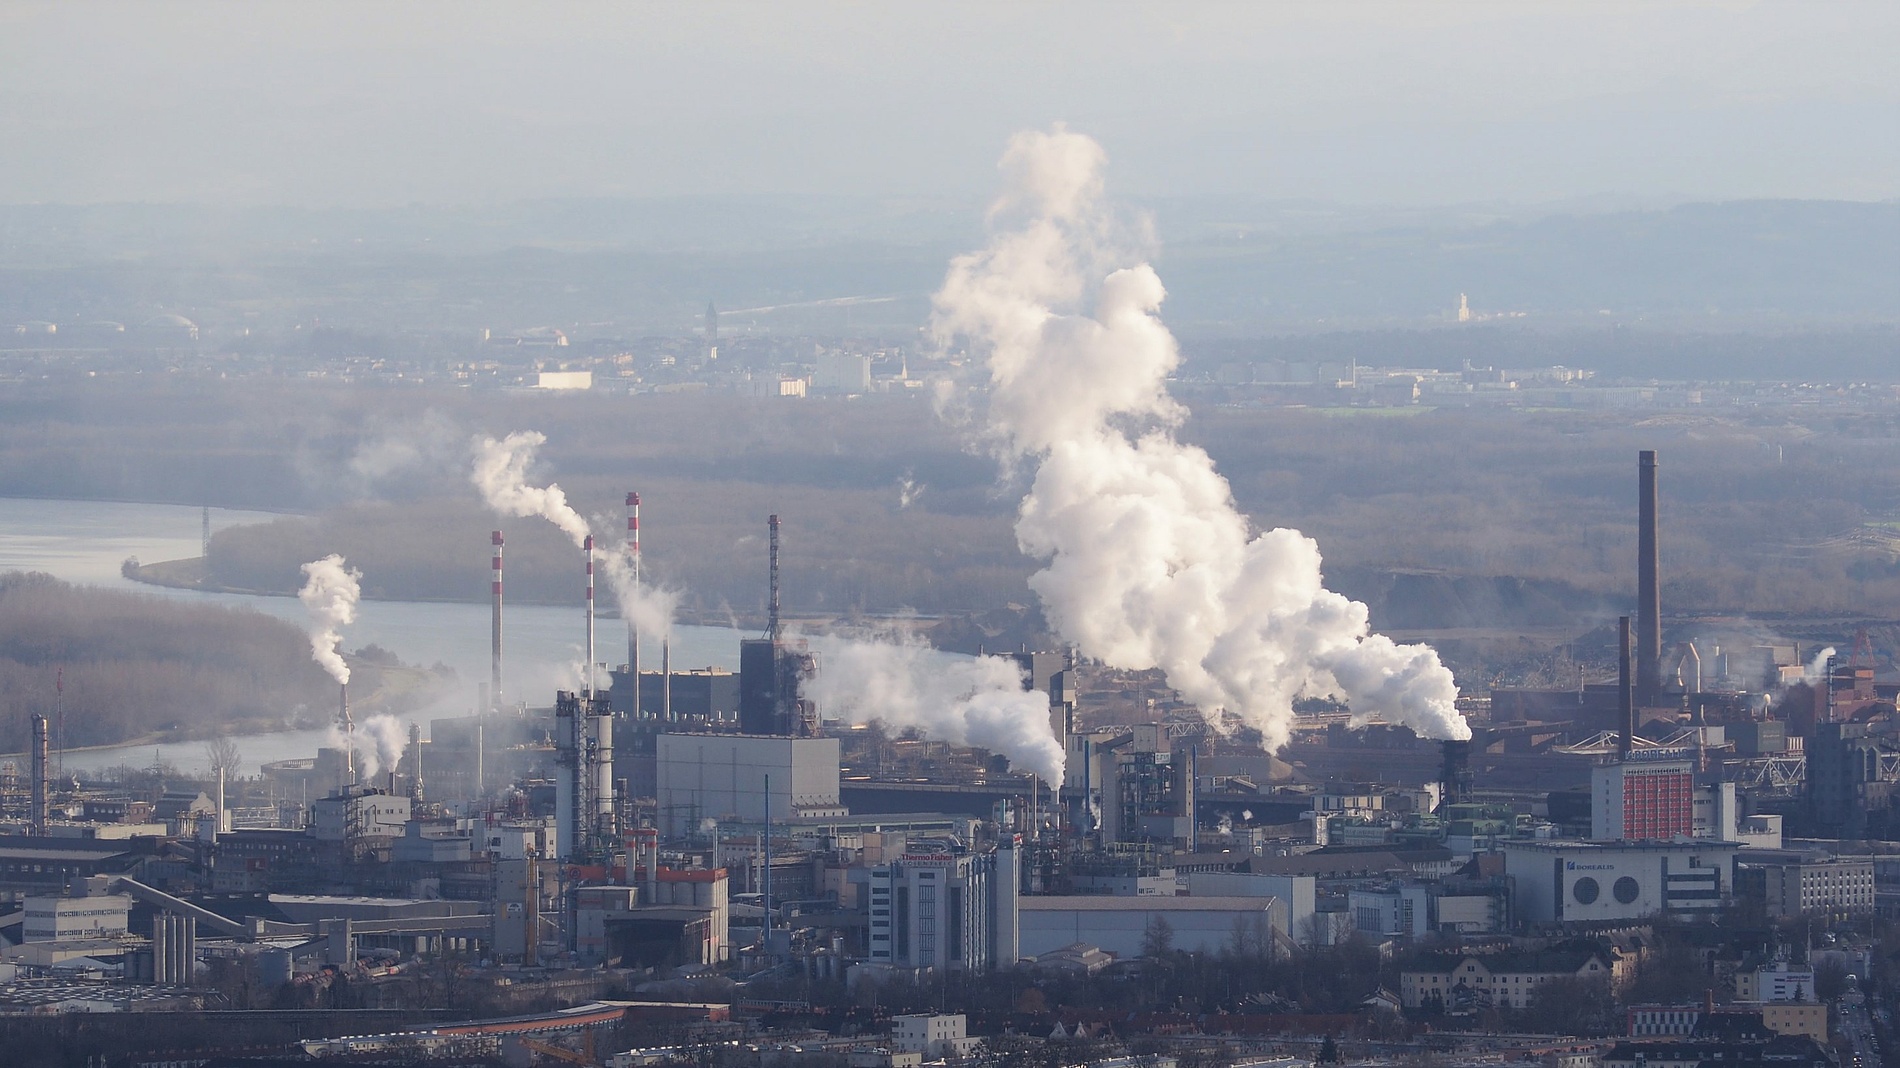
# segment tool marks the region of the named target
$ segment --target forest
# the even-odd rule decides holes
[[[790,614],[973,613],[1032,600],[1010,522],[1024,485],[1003,475],[971,428],[942,421],[927,398],[912,395],[793,400],[712,394],[554,396],[435,387],[352,386],[284,379],[180,384],[163,380],[24,385],[0,404],[0,493],[205,503],[302,512],[270,525],[219,531],[212,546],[211,580],[235,588],[290,591],[300,562],[338,550],[362,567],[369,597],[481,600],[487,592],[488,530],[507,531],[510,597],[524,601],[565,601],[578,596],[579,554],[543,523],[494,517],[466,481],[468,437],[531,427],[549,435],[534,480],[559,482],[609,542],[618,542],[626,491],[641,491],[647,573],[684,592],[689,616],[753,618],[764,606],[766,515],[784,517],[784,602]],[[1578,627],[1627,609],[1633,584],[1636,450],[1654,447],[1662,456],[1664,598],[1672,615],[1900,619],[1900,569],[1889,527],[1900,511],[1900,418],[1874,407],[1736,406],[1704,412],[1477,409],[1248,409],[1192,392],[1184,436],[1207,447],[1258,527],[1293,526],[1318,540],[1333,582],[1372,605],[1375,625],[1420,630],[1479,626]]]
[[[30,741],[30,716],[44,714],[52,721],[55,749],[108,745],[149,738],[181,740],[300,726],[321,726],[335,713],[337,686],[311,659],[309,641],[297,627],[247,608],[185,603],[160,596],[72,585],[38,573],[0,573],[0,752],[25,752]],[[423,676],[370,647],[351,656],[353,704],[369,713],[418,696]]]

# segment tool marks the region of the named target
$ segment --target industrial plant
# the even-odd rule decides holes
[[[813,696],[831,663],[822,634],[791,625],[781,607],[781,519],[765,521],[763,634],[738,640],[738,671],[674,668],[664,635],[659,665],[642,665],[639,622],[628,612],[625,662],[596,665],[595,567],[640,584],[640,495],[627,494],[627,541],[609,565],[590,534],[580,540],[575,627],[588,656],[578,689],[522,694],[504,674],[503,534],[492,533],[492,669],[471,714],[374,728],[353,721],[345,664],[331,743],[308,758],[274,762],[243,788],[151,798],[55,778],[46,717],[35,717],[26,779],[3,783],[12,833],[0,838],[0,894],[15,904],[0,1000],[80,979],[134,1010],[217,1003],[201,989],[207,967],[244,969],[268,989],[407,990],[439,960],[497,996],[557,988],[582,1001],[667,976],[722,977],[745,989],[833,983],[847,990],[913,988],[952,974],[1082,974],[1153,966],[1158,953],[1285,959],[1369,943],[1401,956],[1394,1012],[1453,1015],[1530,1005],[1535,985],[1598,968],[1617,990],[1632,982],[1654,925],[1713,930],[1739,916],[1852,923],[1895,914],[1900,848],[1892,845],[1900,754],[1893,700],[1900,689],[1866,654],[1700,637],[1716,629],[1665,615],[1660,462],[1647,450],[1637,462],[1636,614],[1613,621],[1615,676],[1561,689],[1500,689],[1459,699],[1470,738],[1420,739],[1407,726],[1361,722],[1337,702],[1305,701],[1280,751],[1144,681],[1062,648],[994,653],[1034,710],[1028,732],[1061,752],[1058,778],[1011,764],[1019,757],[831,710]],[[336,559],[309,567],[314,653],[324,663],[356,597],[351,573]],[[1728,1005],[1776,1034],[1827,1035],[1780,979],[1782,996],[1761,989]],[[353,1056],[425,1035],[442,1049],[501,1039],[445,1036],[407,1023],[380,1038],[326,1039],[311,1051]],[[705,1034],[751,1034],[774,1009],[762,1000],[749,1012],[691,1010]],[[601,1022],[585,1013],[534,1019],[533,1034],[580,1035]],[[1792,966],[1771,952],[1734,961],[1751,980]],[[966,1043],[960,1016],[952,1030],[921,1045]],[[1479,954],[1483,977],[1444,953]],[[824,1049],[871,1048],[836,1035]]]

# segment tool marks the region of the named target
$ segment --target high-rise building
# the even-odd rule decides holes
[[[902,968],[942,968],[948,970],[983,970],[1014,963],[1017,897],[1014,850],[1004,849],[984,854],[913,852],[871,870],[869,882],[869,962]]]

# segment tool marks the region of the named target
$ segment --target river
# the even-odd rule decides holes
[[[198,592],[152,586],[123,578],[119,567],[129,555],[146,562],[196,557],[201,553],[202,513],[198,507],[176,505],[0,498],[0,571],[42,571],[71,582],[187,600],[242,606],[303,626],[307,616],[295,597]],[[469,713],[477,702],[477,687],[489,679],[491,614],[489,605],[365,600],[343,638],[346,649],[375,643],[413,665],[448,665],[464,683],[465,696],[411,715],[427,725],[428,718]],[[579,606],[508,606],[504,626],[504,686],[511,699],[550,704],[555,688],[574,688],[583,663],[584,621]],[[149,765],[156,757],[194,774],[208,765],[202,741],[173,744],[110,747],[61,754],[64,769],[78,772],[118,764]],[[736,670],[740,633],[724,627],[679,626],[674,630],[671,655],[674,669],[713,666]],[[326,736],[324,731],[287,731],[236,737],[246,775],[265,762],[313,755]],[[602,619],[598,626],[597,654],[601,660],[623,660],[626,633],[617,620]],[[211,509],[212,529],[278,519],[271,513]],[[642,665],[651,671],[660,665],[659,642],[648,636],[642,642]]]

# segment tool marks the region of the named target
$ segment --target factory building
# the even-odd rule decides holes
[[[1520,921],[1536,924],[1639,920],[1663,914],[1678,917],[1714,917],[1734,893],[1736,844],[1709,840],[1670,842],[1583,842],[1524,839],[1502,842],[1507,872],[1515,886],[1514,913]]]
[[[26,898],[22,928],[22,940],[28,942],[52,942],[123,938],[127,932],[131,898],[123,893],[87,897],[33,896]]]
[[[1191,744],[1176,745],[1171,741],[1168,728],[1161,724],[1137,724],[1120,733],[1101,732],[1073,738],[1069,750],[1080,757],[1071,760],[1065,773],[1065,791],[1078,811],[1099,812],[1098,832],[1102,843],[1147,843],[1191,849],[1195,840],[1196,754]],[[1054,710],[1068,719],[1073,717],[1065,704]],[[1055,675],[1060,690],[1069,671]]]
[[[1285,923],[1284,933],[1301,945],[1312,945],[1317,934],[1316,915],[1317,879],[1307,875],[1270,875],[1209,871],[1189,873],[1185,878],[1189,894],[1195,897],[1247,897],[1276,899],[1282,907],[1275,915]]]
[[[1101,895],[1065,896],[1025,896],[1019,900],[1020,951],[1023,956],[1037,956],[1080,943],[1094,945],[1125,960],[1144,956],[1144,943],[1165,929],[1171,949],[1214,956],[1237,947],[1236,940],[1245,940],[1248,952],[1284,951],[1285,909],[1277,899],[1252,897],[1117,897]]]
[[[714,667],[669,671],[641,671],[636,706],[631,670],[624,666],[611,672],[610,702],[615,715],[623,718],[704,723],[726,723],[739,721],[741,702],[741,675]]]
[[[1650,758],[1641,753],[1632,753],[1628,758],[1599,765],[1592,769],[1592,839],[1599,841],[1633,841],[1666,840],[1694,835],[1694,767],[1688,759],[1669,756]]]
[[[1797,918],[1810,915],[1821,915],[1836,919],[1874,915],[1876,894],[1874,860],[1872,856],[1834,856],[1815,851],[1773,850],[1750,850],[1740,855],[1742,870],[1739,876],[1763,902],[1767,915],[1777,918]]]
[[[410,797],[385,793],[366,787],[352,787],[342,792],[318,799],[312,805],[313,819],[311,833],[316,840],[326,842],[355,842],[365,838],[397,838],[403,836],[411,815],[412,805]]]
[[[1869,723],[1818,723],[1806,743],[1807,794],[1809,814],[1817,829],[1830,837],[1847,838],[1866,837],[1870,817],[1890,809],[1900,788],[1900,740]]]
[[[981,971],[1014,963],[1018,950],[1012,939],[1017,903],[1016,849],[1005,849],[983,854],[907,852],[901,859],[870,868],[866,888],[869,915],[867,960],[872,964],[902,969],[942,968],[953,971]]]
[[[840,744],[837,738],[762,737],[749,735],[667,734],[656,738],[656,792],[660,830],[667,837],[697,835],[704,820],[762,822],[767,819],[846,816],[839,799]]]

